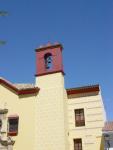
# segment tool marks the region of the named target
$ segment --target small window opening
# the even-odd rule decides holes
[[[51,53],[47,53],[47,55],[46,53],[44,57],[45,63],[45,68],[48,70],[52,68],[52,57]]]
[[[85,122],[84,109],[75,109],[75,124],[77,127],[81,126],[85,126]]]
[[[17,117],[9,117],[8,120],[8,135],[12,136],[16,136],[18,133],[18,127],[19,117],[15,116]]]
[[[0,131],[2,127],[2,120],[0,118]]]
[[[74,150],[82,150],[82,139],[74,139]]]

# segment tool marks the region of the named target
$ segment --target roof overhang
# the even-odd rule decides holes
[[[66,89],[67,95],[79,94],[88,93],[95,92],[99,92],[100,90],[98,83],[97,85],[86,86],[75,88]]]
[[[2,84],[14,91],[17,95],[24,95],[33,94],[37,94],[39,92],[39,88],[37,87],[30,88],[22,89],[18,89],[15,85],[14,87],[14,83],[13,85],[12,83],[8,81],[3,78],[0,78],[0,84]]]

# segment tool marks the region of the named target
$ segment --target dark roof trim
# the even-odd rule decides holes
[[[59,71],[48,72],[40,74],[35,74],[36,78],[38,76],[40,76],[51,74],[57,73],[61,72],[64,76],[65,74],[63,70],[57,70]]]
[[[100,91],[98,83],[97,85],[86,86],[74,88],[66,89],[67,93],[67,95],[78,94],[86,93],[93,92],[99,92]]]
[[[8,81],[3,78],[0,78],[0,84],[3,84],[7,87],[11,89],[15,92],[16,92],[17,95],[21,95],[30,94],[35,94],[39,92],[39,88],[37,87],[30,88],[24,89],[19,89],[12,84],[12,83]]]

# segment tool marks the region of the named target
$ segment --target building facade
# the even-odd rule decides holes
[[[113,150],[113,122],[109,121],[110,122],[105,122],[105,124],[102,130],[103,132],[104,146],[104,150]]]
[[[28,150],[92,150],[103,150],[103,146],[102,129],[104,125],[105,119],[105,115],[103,103],[101,95],[100,85],[83,86],[82,87],[66,89],[65,86],[63,65],[62,56],[62,52],[63,48],[61,44],[57,43],[52,45],[50,44],[36,49],[36,65],[35,84],[18,84],[12,83],[8,81],[3,78],[0,78],[0,143],[1,149],[18,150],[25,148]]]

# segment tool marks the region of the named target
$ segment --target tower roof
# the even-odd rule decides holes
[[[63,48],[62,44],[58,43],[53,44],[49,43],[47,45],[43,45],[38,48],[35,49],[36,52],[42,51],[43,50],[56,48],[61,47],[62,50]]]

